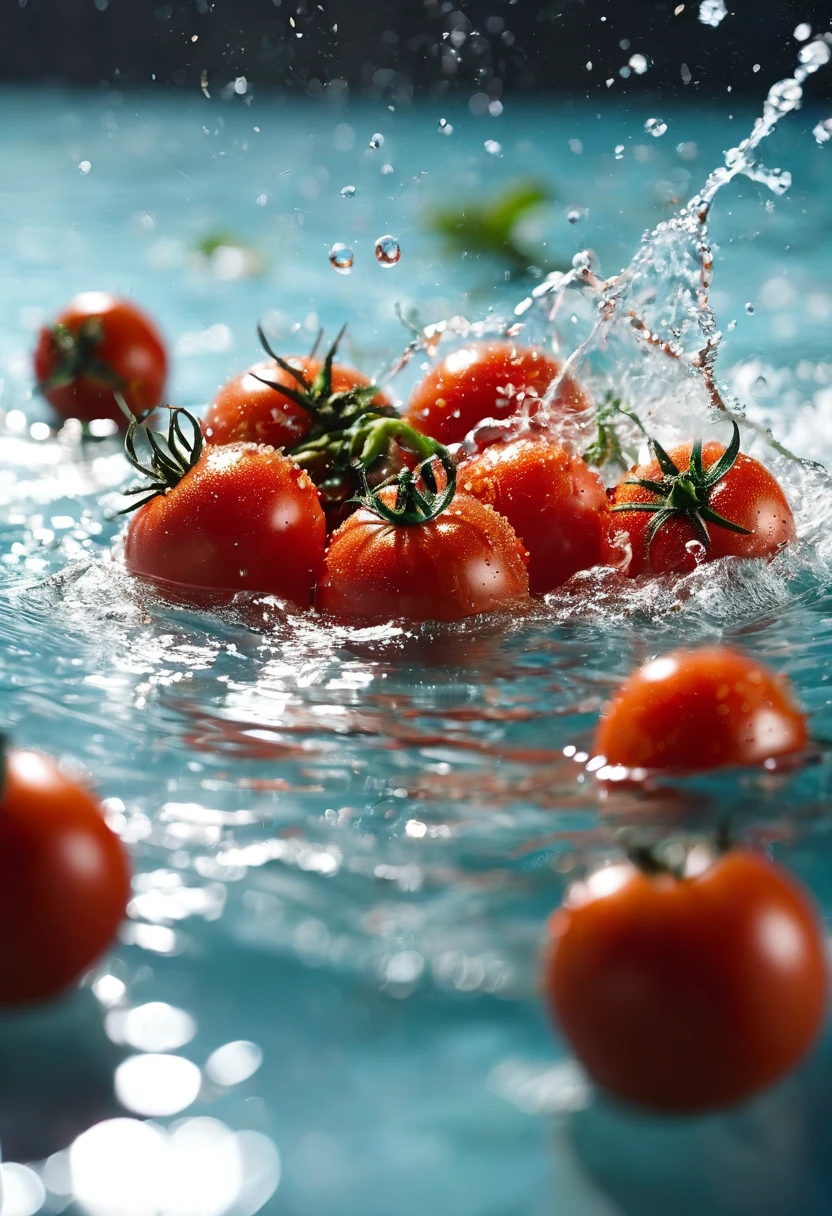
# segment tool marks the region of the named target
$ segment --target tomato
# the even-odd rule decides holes
[[[411,393],[404,416],[411,425],[445,444],[460,442],[479,423],[488,418],[505,419],[524,409],[534,414],[550,383],[562,369],[560,363],[539,348],[519,346],[510,341],[489,341],[473,343],[453,351],[431,368]],[[558,407],[578,411],[586,408],[587,404],[578,386],[566,377],[557,400]]]
[[[633,768],[673,770],[703,770],[729,765],[758,765],[766,759],[801,751],[808,743],[806,720],[795,704],[784,682],[759,662],[722,645],[675,651],[646,663],[623,683],[601,714],[593,746],[595,754],[605,756],[608,763]]]
[[[273,595],[307,609],[325,549],[326,527],[316,488],[303,470],[275,448],[242,443],[202,449],[198,441],[186,467],[181,467],[171,487],[161,480],[149,482],[149,497],[130,520],[125,543],[125,562],[130,573],[149,579],[165,594],[199,603],[229,601],[237,591],[250,591]],[[199,424],[192,418],[195,437],[199,436]]]
[[[60,415],[87,421],[108,417],[126,428],[127,420],[114,396],[114,390],[120,392],[131,412],[139,416],[155,408],[162,400],[167,372],[167,357],[164,344],[154,323],[129,300],[123,300],[107,293],[91,291],[75,296],[53,326],[42,329],[34,357],[35,373],[39,389]]]
[[[48,999],[66,989],[90,967],[114,939],[126,908],[130,892],[129,864],[121,842],[105,823],[100,807],[90,794],[63,774],[52,759],[34,751],[14,750],[7,753],[0,794],[0,917],[3,928],[0,940],[0,1005],[7,1006]]]
[[[297,391],[303,387],[292,374],[270,359],[258,363],[229,381],[219,390],[204,418],[205,437],[210,443],[225,444],[240,441],[265,443],[277,448],[290,448],[299,443],[309,434],[315,421],[314,399],[310,398],[310,407],[306,408],[263,380]],[[360,372],[348,366],[332,364],[331,394],[338,394],[370,386],[371,381]],[[285,361],[311,385],[322,370],[322,361],[310,357],[298,356]],[[389,398],[379,391],[372,399],[375,406],[390,406]]]
[[[506,609],[528,599],[528,579],[525,563],[525,552],[509,523],[497,512],[468,495],[457,493],[448,507],[428,522],[405,525],[391,523],[364,506],[351,516],[332,534],[315,595],[315,608],[336,617],[381,620],[403,618],[418,622],[430,620],[453,621],[472,615]],[[396,502],[397,488],[390,485],[376,492],[383,503],[390,507]]]
[[[774,476],[758,461],[739,452],[739,431],[734,423],[734,437],[728,447],[713,441],[702,446],[700,466],[696,467],[697,444],[686,443],[665,454],[660,448],[654,460],[631,470],[626,479],[617,486],[612,497],[610,517],[613,540],[607,554],[610,564],[622,566],[628,576],[692,571],[699,561],[710,561],[730,555],[751,558],[769,557],[796,537],[794,519],[783,491]],[[664,490],[661,495],[653,492],[644,482]]]
[[[626,1102],[665,1112],[692,1113],[734,1105],[776,1081],[799,1063],[812,1047],[824,1023],[827,995],[827,972],[822,924],[806,890],[787,871],[758,855],[739,849],[728,852],[695,875],[679,878],[668,872],[645,873],[628,863],[610,866],[573,885],[548,925],[552,946],[545,972],[545,988],[552,1013],[587,1071],[602,1088]]]
[[[461,488],[482,502],[488,503],[507,519],[529,552],[529,583],[532,594],[543,594],[562,584],[575,572],[601,563],[606,504],[606,495],[601,481],[580,457],[572,455],[549,438],[519,438],[504,444],[494,444],[461,466],[459,474]]]

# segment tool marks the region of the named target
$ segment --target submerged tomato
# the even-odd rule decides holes
[[[608,867],[572,887],[548,926],[552,944],[544,981],[552,1014],[596,1083],[620,1099],[651,1109],[685,1114],[734,1105],[776,1081],[804,1059],[823,1026],[827,995],[827,971],[822,924],[806,890],[782,868],[751,852],[736,850],[723,855],[695,877],[678,878],[668,873],[645,874],[628,863]]]
[[[157,406],[162,400],[167,372],[167,357],[163,342],[154,323],[130,301],[102,292],[86,292],[75,297],[52,326],[42,329],[34,358],[35,373],[39,389],[61,415],[88,421],[107,418],[126,428],[127,420],[113,394],[119,390],[131,412],[139,416]]]
[[[130,890],[128,861],[120,840],[106,825],[99,805],[87,792],[61,773],[53,759],[32,751],[12,751],[7,754],[0,798],[0,919],[3,929],[0,939],[0,1005],[12,1005],[47,999],[61,992],[81,976],[113,941],[125,912]]]
[[[594,742],[594,754],[605,756],[609,764],[648,769],[703,770],[728,765],[758,765],[766,759],[800,751],[806,747],[808,739],[805,718],[792,699],[786,683],[757,661],[722,645],[675,651],[648,662],[623,683],[602,712]]]
[[[326,526],[317,491],[308,476],[282,453],[270,447],[242,443],[218,447],[209,446],[175,486],[140,507],[130,521],[125,544],[125,561],[130,572],[153,581],[162,592],[199,602],[227,600],[241,590],[273,595],[307,609],[325,550]]]
[[[528,580],[522,547],[509,523],[496,512],[467,495],[458,493],[444,512],[430,521],[406,526],[389,523],[364,506],[346,520],[331,537],[314,601],[317,610],[338,617],[384,620],[403,618],[414,621],[455,620],[472,615],[504,609],[528,599]],[[392,506],[397,496],[393,485],[378,492],[385,503]]]
[[[264,443],[277,448],[290,448],[306,437],[313,425],[314,413],[278,390],[263,383],[259,377],[297,392],[300,387],[299,381],[273,361],[266,359],[230,380],[219,390],[204,418],[204,435],[210,443],[225,444],[241,441]],[[370,386],[371,381],[359,371],[347,366],[333,363],[331,393],[338,394]],[[322,361],[306,356],[289,357],[287,362],[311,384],[322,369]],[[384,393],[378,392],[372,400],[375,406],[389,406],[390,402]]]
[[[505,419],[524,409],[534,415],[549,385],[562,369],[559,362],[539,348],[521,346],[509,341],[475,342],[452,352],[435,365],[415,387],[406,406],[405,417],[411,425],[444,444],[459,442],[480,422],[488,418]],[[586,408],[586,402],[576,383],[567,377],[561,387],[557,402],[558,408],[577,411]]]
[[[751,558],[769,557],[795,537],[794,519],[785,495],[775,477],[756,460],[739,452],[719,481],[703,495],[706,511],[699,510],[700,524],[697,528],[690,511],[677,511],[660,523],[651,539],[650,533],[659,518],[659,510],[627,509],[629,504],[645,504],[655,508],[675,499],[683,503],[692,497],[686,484],[671,490],[670,499],[664,499],[642,485],[629,483],[639,480],[658,484],[668,480],[658,459],[632,469],[613,492],[610,515],[610,531],[613,541],[607,556],[611,564],[621,566],[629,576],[692,571],[701,560],[710,561],[730,555]],[[666,453],[688,482],[693,445],[688,442]],[[712,441],[702,446],[702,466],[704,475],[725,456],[726,446]],[[709,519],[708,511],[747,531],[743,534]]]
[[[605,525],[606,496],[600,478],[577,456],[572,456],[554,441],[542,438],[521,438],[505,444],[495,444],[460,467],[459,484],[464,491],[492,506],[507,519],[527,549],[530,590],[534,594],[544,594],[562,584],[576,571],[590,568],[601,562],[603,532]]]

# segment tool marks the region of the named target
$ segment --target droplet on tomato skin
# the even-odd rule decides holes
[[[685,543],[685,549],[694,559],[698,564],[707,558],[707,552],[706,548],[702,542],[696,539],[691,539]]]

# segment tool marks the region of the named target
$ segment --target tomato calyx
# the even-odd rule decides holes
[[[394,526],[412,526],[426,524],[441,515],[451,503],[456,493],[457,470],[452,456],[444,446],[437,444],[435,451],[414,470],[405,467],[394,477],[371,489],[368,483],[366,468],[360,464],[359,471],[363,489],[353,500]],[[384,501],[379,491],[393,484],[396,488],[396,497],[392,505]],[[434,466],[435,460],[440,463],[444,476],[444,485],[440,486]]]
[[[583,451],[583,459],[590,467],[599,468],[608,465],[616,465],[625,470],[636,461],[634,455],[625,449],[617,424],[620,419],[626,418],[631,422],[646,436],[644,426],[634,411],[622,403],[622,399],[608,391],[604,400],[597,408],[595,422],[597,430],[595,440]]]
[[[668,875],[679,882],[690,876],[689,860],[693,851],[707,850],[710,860],[707,864],[712,864],[736,846],[736,840],[727,823],[723,821],[716,825],[714,831],[703,836],[691,838],[649,839],[640,833],[623,832],[626,857],[631,865],[647,876]],[[701,872],[701,867],[697,866],[697,872]]]
[[[158,496],[162,496],[179,484],[183,477],[196,465],[203,451],[203,436],[199,421],[188,411],[180,407],[165,406],[169,412],[169,425],[167,435],[155,432],[145,425],[146,420],[129,414],[130,421],[124,442],[126,457],[131,466],[147,480],[122,492],[126,496],[143,495],[116,514],[126,514],[138,509]],[[145,436],[151,450],[148,462],[144,464],[139,458],[136,447],[136,437],[140,429]],[[187,420],[192,432],[189,438],[181,426],[181,415]]]
[[[391,416],[396,413],[392,406],[373,404],[380,391],[377,385],[360,385],[338,392],[333,392],[333,362],[347,325],[342,327],[326,354],[318,372],[310,381],[299,368],[275,353],[264,332],[259,324],[257,330],[261,345],[270,358],[295,382],[294,386],[276,382],[254,372],[249,373],[257,380],[286,397],[309,414],[313,425],[306,439],[313,439],[350,428],[359,418],[370,414],[377,416]]]
[[[654,438],[649,441],[664,477],[661,482],[643,478],[631,478],[623,484],[638,486],[651,492],[659,501],[650,503],[628,502],[611,507],[612,512],[630,511],[649,512],[655,515],[646,532],[648,554],[653,540],[660,529],[672,519],[680,517],[689,521],[704,549],[709,550],[711,542],[707,524],[718,526],[742,535],[751,535],[750,531],[718,514],[709,505],[711,493],[734,465],[740,449],[740,433],[737,424],[734,420],[732,439],[722,456],[707,471],[703,466],[701,437],[692,445],[688,470],[680,470],[668,454]]]
[[[93,381],[102,387],[120,391],[127,387],[127,381],[115,372],[109,364],[97,357],[97,352],[105,334],[101,317],[85,317],[75,333],[63,324],[56,324],[50,331],[56,365],[51,374],[37,384],[37,389],[42,394],[66,387],[83,378]]]

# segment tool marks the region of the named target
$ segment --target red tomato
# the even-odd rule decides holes
[[[207,448],[178,484],[140,507],[130,521],[125,544],[125,561],[130,572],[153,581],[161,591],[197,602],[221,602],[244,590],[273,595],[307,609],[325,550],[326,526],[316,489],[306,473],[276,449],[252,444],[237,444]],[[196,588],[204,589],[205,595],[192,594]]]
[[[303,388],[287,371],[271,360],[261,362],[227,382],[219,391],[204,418],[204,435],[210,443],[225,444],[240,441],[265,443],[277,448],[291,448],[306,437],[313,425],[314,413],[255,377],[261,377],[296,391]],[[359,371],[343,365],[332,364],[332,394],[347,392],[353,388],[370,386],[371,381]],[[322,366],[321,360],[298,355],[287,360],[311,385]],[[379,392],[372,402],[378,406],[390,406],[389,398]]]
[[[315,597],[315,608],[336,617],[372,619],[455,620],[481,613],[498,611],[528,599],[528,583],[523,548],[509,523],[495,511],[465,494],[457,494],[444,512],[428,522],[406,526],[390,524],[364,506],[348,518],[331,537]],[[393,485],[378,492],[390,507],[397,497]]]
[[[603,531],[605,527],[606,495],[601,481],[580,457],[571,455],[552,440],[543,438],[520,438],[505,444],[494,444],[461,466],[458,477],[461,489],[493,507],[508,520],[529,553],[529,583],[532,594],[543,594],[562,584],[574,573],[601,563]]]
[[[768,557],[796,537],[792,513],[781,487],[772,474],[756,460],[740,453],[716,485],[702,496],[707,508],[700,512],[700,528],[689,511],[675,513],[660,524],[651,542],[649,532],[660,512],[625,509],[629,503],[660,505],[663,499],[645,487],[627,483],[634,478],[659,483],[666,479],[658,459],[633,469],[616,488],[612,497],[610,518],[613,541],[606,556],[612,565],[622,566],[621,556],[624,551],[623,571],[631,576],[692,571],[700,560],[710,561],[730,555],[752,558]],[[686,443],[667,453],[685,482],[689,482],[692,443]],[[725,446],[712,440],[702,447],[702,464],[705,475],[726,453]],[[708,519],[708,510],[748,532],[743,535]],[[633,556],[626,557],[627,545]]]
[[[12,751],[7,753],[0,797],[0,920],[4,928],[0,940],[0,1005],[7,1006],[48,999],[63,991],[81,976],[112,942],[124,915],[130,892],[129,863],[119,838],[107,827],[98,804],[87,792],[61,773],[53,759],[33,751]]]
[[[505,419],[526,407],[532,415],[550,383],[560,371],[560,362],[538,348],[519,346],[510,341],[475,342],[451,352],[428,372],[411,393],[404,416],[411,425],[444,444],[459,442],[479,423],[487,418]],[[561,387],[558,402],[560,408],[579,411],[587,407],[587,403],[576,383],[567,378]]]
[[[645,874],[628,863],[611,866],[572,886],[548,925],[552,946],[545,971],[545,987],[552,1013],[587,1071],[601,1087],[624,1101],[666,1112],[691,1113],[734,1105],[776,1081],[803,1060],[817,1038],[824,1022],[827,996],[827,972],[822,925],[808,894],[792,875],[759,855],[736,849],[716,860],[696,876],[677,878],[669,873]]]
[[[648,769],[702,770],[729,765],[758,765],[766,759],[800,751],[806,747],[808,739],[805,718],[794,703],[785,683],[760,663],[724,646],[675,651],[647,663],[625,681],[602,712],[594,742],[595,754],[605,756],[609,764]]]
[[[163,342],[153,322],[130,301],[120,299],[107,293],[94,291],[76,295],[52,327],[42,329],[34,357],[35,373],[39,388],[60,415],[88,421],[104,418],[113,419],[125,428],[127,421],[114,396],[114,390],[119,390],[131,412],[138,416],[155,408],[162,400],[167,372],[167,356]]]

